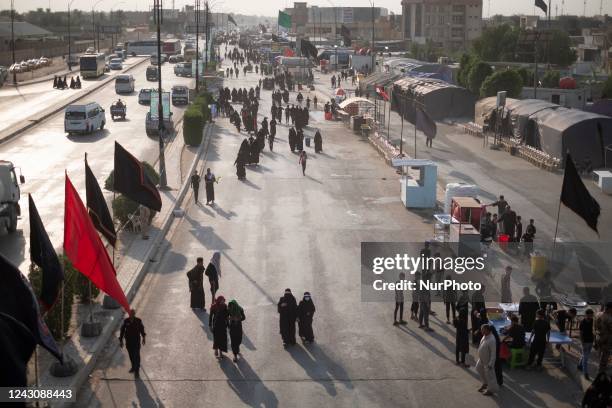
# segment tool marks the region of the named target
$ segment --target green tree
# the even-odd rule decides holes
[[[468,74],[467,85],[468,83],[468,89],[473,93],[477,95],[480,93],[480,89],[482,84],[487,77],[493,73],[493,71],[490,65],[484,62],[480,61],[472,64]]]
[[[559,88],[560,73],[559,71],[553,70],[548,70],[543,76],[541,80],[543,88]]]
[[[505,70],[503,71],[498,71],[486,78],[481,87],[480,93],[482,97],[496,96],[498,91],[507,91],[507,96],[511,98],[516,98],[520,96],[522,90],[523,84],[521,76],[516,70]]]
[[[566,67],[573,64],[577,58],[576,52],[571,47],[571,41],[568,33],[560,30],[552,30],[551,32],[549,41],[539,41],[537,45],[538,49],[538,60],[541,62],[549,62],[554,65]]]
[[[602,99],[612,99],[612,76],[609,76],[605,82],[604,82],[602,90]]]
[[[61,292],[52,308],[44,315],[44,320],[53,336],[56,340],[61,341],[69,331],[72,314],[72,307],[74,299],[75,281],[80,273],[75,269],[67,258],[60,254],[60,261],[64,267],[64,286],[63,293],[64,307],[62,316],[61,300],[62,302]],[[32,263],[30,268],[29,279],[35,294],[39,297],[42,287],[42,271],[39,267]],[[62,333],[62,317],[64,330]]]
[[[506,61],[510,62],[515,60],[515,51],[519,36],[519,30],[506,24],[496,26],[483,28],[482,35],[473,42],[474,53],[483,61]]]
[[[469,88],[468,77],[471,67],[475,60],[475,57],[471,54],[463,54],[460,59],[460,66],[457,75],[457,81],[462,87]]]
[[[523,86],[533,86],[533,71],[529,70],[528,70],[524,67],[520,67],[522,68],[517,69],[517,74],[518,72],[521,77],[523,82]]]

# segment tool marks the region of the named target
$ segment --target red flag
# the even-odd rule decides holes
[[[382,86],[376,86],[376,90],[377,94],[381,96],[385,101],[389,101],[389,97]]]
[[[95,286],[120,303],[125,310],[129,312],[129,305],[125,295],[116,277],[116,273],[106,250],[90,218],[87,210],[67,175],[66,174],[65,187],[64,252],[77,270],[90,279]]]

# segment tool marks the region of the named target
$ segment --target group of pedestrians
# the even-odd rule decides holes
[[[205,184],[206,200],[206,205],[214,204],[215,198],[215,184],[219,182],[217,178],[210,168],[207,168],[206,173],[204,177]],[[197,205],[199,202],[199,189],[201,182],[201,178],[195,169],[194,172],[190,180],[190,184],[193,190],[194,194],[194,200]]]
[[[283,343],[285,347],[296,344],[296,321],[298,325],[298,334],[304,343],[310,343],[314,342],[313,319],[316,309],[309,292],[304,292],[303,298],[298,305],[290,289],[287,288],[277,304],[277,308],[279,316],[279,328]]]
[[[71,77],[69,85],[65,74],[63,78],[60,76],[55,76],[54,74],[53,87],[55,89],[65,89],[69,87],[71,89],[81,89],[82,85],[81,83],[80,76],[76,75],[76,81],[74,77]]]

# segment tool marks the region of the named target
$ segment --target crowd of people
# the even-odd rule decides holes
[[[72,76],[68,85],[66,74],[62,77],[60,76],[54,75],[53,84],[53,89],[64,89],[68,88],[73,89],[81,89],[82,86],[79,74],[76,77],[76,79]]]

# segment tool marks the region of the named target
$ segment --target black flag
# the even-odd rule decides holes
[[[301,39],[301,52],[302,56],[309,56],[313,58],[316,62],[318,59],[318,51],[316,47],[309,41],[305,39]]]
[[[573,161],[569,153],[566,156],[564,176],[561,195],[561,202],[567,207],[583,218],[590,228],[597,232],[597,225],[600,212],[600,206],[596,200],[592,197],[582,181],[580,177]]]
[[[160,212],[162,204],[160,195],[156,187],[144,170],[142,163],[133,156],[118,143],[115,141],[114,168],[114,183],[113,187],[114,191],[121,193],[132,200],[155,211]]]
[[[5,386],[9,384],[23,381],[25,377],[25,368],[36,344],[40,344],[59,360],[63,361],[62,355],[41,316],[38,302],[28,281],[13,264],[0,253],[0,359],[2,363],[0,367],[0,386]],[[11,374],[15,375],[14,379]]]
[[[114,224],[102,192],[96,179],[88,164],[87,159],[85,159],[86,185],[86,203],[90,217],[95,227],[107,240],[115,248],[117,237]]]
[[[237,24],[233,17],[230,15],[228,15],[227,18],[228,22],[234,24],[236,27],[237,25]]]
[[[437,127],[435,121],[429,116],[425,110],[420,107],[416,107],[416,125],[417,129],[422,131],[426,136],[432,139],[435,138],[437,131]]]
[[[547,13],[548,9],[548,7],[545,1],[543,0],[535,0],[535,6],[539,8],[545,13]]]
[[[343,41],[345,46],[350,46],[352,42],[350,29],[343,24],[341,27],[341,36],[343,37]]]
[[[57,254],[51,243],[31,195],[28,195],[29,207],[30,235],[30,260],[42,270],[42,286],[40,296],[41,302],[45,310],[49,310],[55,302],[60,291],[62,281],[64,280],[64,274]]]

